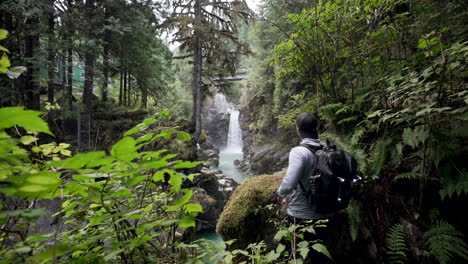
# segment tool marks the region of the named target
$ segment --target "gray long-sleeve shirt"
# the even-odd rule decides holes
[[[315,155],[305,147],[298,146],[293,148],[292,148],[289,154],[289,160],[287,172],[280,186],[277,191],[278,196],[282,198],[287,198],[287,214],[294,217],[304,219],[321,219],[329,217],[330,215],[315,214],[308,204],[299,181],[301,182],[304,188],[308,188],[307,180],[308,176],[312,173],[315,167],[316,159]],[[301,143],[313,146],[325,145],[317,139],[304,138]]]

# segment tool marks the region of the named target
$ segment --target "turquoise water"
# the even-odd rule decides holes
[[[243,154],[238,152],[222,151],[219,155],[219,166],[214,170],[222,170],[225,176],[233,179],[237,182],[240,183],[244,181],[246,177],[244,173],[235,167],[234,162],[236,160],[240,160],[243,158]],[[217,244],[223,242],[221,236],[215,231],[211,231],[209,232],[201,232],[196,234],[196,240],[201,239],[205,239],[213,242]],[[209,261],[210,256],[205,257],[205,262],[214,264],[218,260]],[[217,255],[213,252],[211,256]]]
[[[220,235],[214,231],[210,232],[201,232],[197,233],[195,238],[196,240],[203,239],[209,240],[215,242],[215,243],[219,243],[223,241]]]
[[[240,183],[246,178],[246,175],[241,171],[235,167],[234,162],[236,160],[240,160],[243,158],[243,154],[240,152],[221,151],[219,155],[219,165],[216,169],[222,170],[223,171],[225,176],[233,179],[237,182]]]

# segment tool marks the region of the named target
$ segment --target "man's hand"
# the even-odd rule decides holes
[[[282,205],[284,201],[284,198],[281,197],[275,192],[277,203],[278,205]]]

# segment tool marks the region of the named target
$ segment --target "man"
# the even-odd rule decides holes
[[[305,192],[304,188],[308,188],[308,176],[311,175],[316,165],[316,156],[306,147],[302,146],[298,146],[291,149],[289,156],[288,168],[285,176],[281,184],[276,193],[280,201],[286,198],[287,202],[287,215],[286,219],[292,224],[301,224],[308,220],[316,220],[325,219],[333,215],[324,215],[315,213],[311,208],[305,196]],[[317,126],[317,120],[315,116],[307,112],[298,115],[296,122],[296,131],[298,136],[302,138],[301,145],[305,144],[310,146],[314,149],[322,148],[325,144],[318,139]],[[316,234],[308,233],[304,233],[304,239],[308,241],[323,240],[326,238],[326,227],[315,227]],[[311,250],[309,256],[312,263],[333,263],[330,259],[321,253]]]

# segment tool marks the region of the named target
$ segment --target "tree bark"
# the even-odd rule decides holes
[[[130,106],[131,104],[131,78],[129,70],[127,73],[128,77],[127,75],[127,80],[128,84],[127,85],[127,105]]]
[[[142,96],[141,101],[141,107],[146,109],[147,107],[148,98],[147,100],[148,95],[148,90],[146,86],[145,85],[141,85]]]
[[[121,60],[120,70],[120,74],[119,79],[120,83],[119,90],[119,105],[122,105],[123,99],[123,63]]]
[[[25,40],[25,56],[27,60],[27,69],[25,77],[26,106],[30,109],[36,110],[40,110],[40,99],[39,88],[37,84],[34,80],[34,76],[36,68],[34,61],[34,52],[39,42],[39,38],[34,31],[34,29],[38,22],[38,18],[28,18],[26,24],[27,30],[27,34]]]
[[[201,23],[201,9],[200,0],[195,0],[194,9],[195,14],[194,35],[193,34],[194,40],[194,62],[192,78],[193,107],[192,115],[192,122],[195,127],[195,131],[193,137],[196,143],[198,142],[200,137],[201,131],[201,86],[202,64],[202,58],[201,35],[201,29],[200,31]]]
[[[54,4],[55,0],[50,0],[48,19],[48,54],[47,58],[48,62],[48,102],[52,104],[54,103],[55,92],[54,83],[54,79],[55,58],[55,51],[53,47],[54,38],[53,33],[54,35]]]
[[[127,78],[126,65],[124,62],[123,79],[123,105],[127,105]]]
[[[92,110],[92,102],[94,71],[95,56],[93,51],[95,47],[87,46],[85,53],[85,78],[83,96],[83,103],[85,106],[87,114],[91,114]],[[86,34],[89,40],[93,40],[93,28],[92,23],[94,12],[95,0],[86,0],[85,7],[85,19],[88,25],[87,24]]]
[[[67,62],[67,79],[66,98],[66,102],[69,110],[72,110],[73,100],[73,94],[72,90],[73,86],[73,36],[74,30],[72,16],[73,1],[72,0],[68,0],[67,2],[68,6],[67,23],[68,29],[67,27],[68,33],[67,31],[68,37]]]
[[[106,26],[106,29],[104,33],[103,50],[103,77],[104,77],[102,89],[102,101],[105,102],[108,100],[108,92],[109,72],[109,67],[110,69],[109,60],[109,49],[110,49],[109,45],[111,40],[110,39],[110,33]],[[104,1],[104,9],[105,7],[104,16],[104,20],[105,18],[104,24],[108,26],[108,20],[110,16],[110,8],[108,2],[108,0]]]

